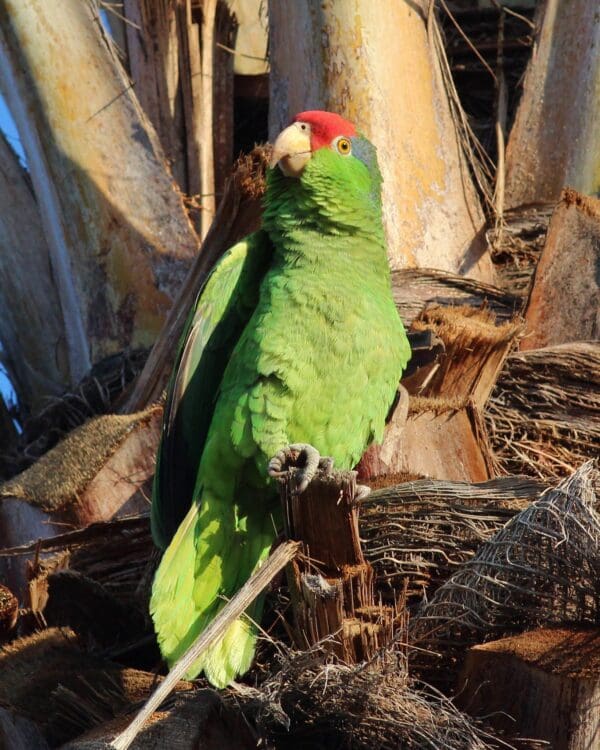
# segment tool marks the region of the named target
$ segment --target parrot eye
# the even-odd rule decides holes
[[[337,139],[334,142],[338,152],[343,155],[349,155],[351,152],[351,143],[349,139],[342,136]]]

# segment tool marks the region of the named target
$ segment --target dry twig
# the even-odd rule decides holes
[[[231,601],[227,604],[178,661],[174,664],[166,678],[150,697],[144,706],[132,721],[128,728],[114,739],[110,746],[117,750],[127,750],[148,719],[173,690],[175,685],[207,649],[224,633],[228,626],[244,613],[244,612],[270,582],[294,557],[299,547],[297,543],[288,541],[281,545],[251,577]]]

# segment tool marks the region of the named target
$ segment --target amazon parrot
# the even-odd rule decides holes
[[[331,457],[339,469],[353,469],[369,443],[382,440],[385,422],[411,350],[392,297],[381,210],[381,179],[374,146],[341,116],[320,110],[300,113],[275,141],[267,182],[261,228],[228,250],[208,277],[188,320],[169,387],[154,483],[151,516],[153,539],[164,552],[153,583],[150,607],[161,652],[172,666],[268,555],[282,525],[274,477],[291,448],[302,451],[304,465],[298,479],[301,492],[319,466],[320,455]],[[222,688],[251,667],[263,603],[260,598],[193,666],[186,676],[191,679],[203,670],[211,684]]]

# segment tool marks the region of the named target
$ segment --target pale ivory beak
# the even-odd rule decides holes
[[[311,157],[310,130],[301,130],[298,123],[294,123],[281,132],[274,143],[270,166],[273,167],[278,164],[284,175],[288,177],[299,177]]]

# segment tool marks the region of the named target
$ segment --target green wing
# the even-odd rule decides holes
[[[197,472],[214,409],[223,373],[232,351],[257,303],[261,282],[272,255],[272,247],[267,234],[260,230],[230,248],[216,266],[205,283],[189,316],[180,344],[175,367],[169,385],[160,446],[158,451],[153,489],[151,517],[153,539],[158,547],[166,548],[191,505]]]

